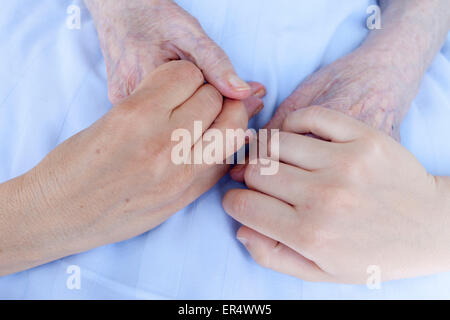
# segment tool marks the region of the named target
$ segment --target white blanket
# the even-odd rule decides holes
[[[210,191],[156,229],[128,241],[109,245],[63,259],[26,271],[0,278],[0,298],[74,298],[143,298],[154,299],[177,298],[267,298],[271,299],[334,298],[450,298],[450,273],[383,284],[381,290],[370,290],[365,286],[309,283],[259,267],[234,237],[238,224],[226,215],[220,205],[224,191],[240,185],[225,177]],[[0,182],[6,181],[29,170],[62,141],[93,123],[109,110],[104,65],[92,20],[80,1],[60,0],[8,0],[2,2],[0,13]],[[256,129],[265,124],[281,101],[286,98],[301,81],[319,67],[329,63],[356,48],[366,36],[366,10],[373,0],[296,0],[227,0],[221,1],[199,0],[179,0],[180,4],[199,19],[208,34],[225,49],[242,78],[263,82],[268,88],[264,111],[251,123]],[[402,127],[403,142],[433,174],[450,175],[450,37],[424,78],[421,90]],[[67,7],[72,4],[81,6],[81,30],[71,30],[66,27]],[[81,290],[71,290],[65,285],[69,276],[66,272],[69,265],[79,266],[81,271]]]

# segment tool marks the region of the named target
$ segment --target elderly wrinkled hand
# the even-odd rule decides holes
[[[273,175],[261,175],[261,164],[250,164],[245,168],[244,179],[249,190],[231,190],[224,197],[223,204],[226,212],[244,225],[239,230],[237,236],[257,262],[266,267],[310,281],[365,283],[371,266],[379,267],[382,281],[423,275],[450,270],[450,258],[448,245],[450,241],[448,212],[450,211],[448,181],[428,174],[414,156],[391,138],[357,120],[330,109],[315,106],[301,109],[287,115],[281,126],[283,131],[273,136],[279,138],[279,172]],[[318,139],[304,134],[314,134]]]
[[[364,122],[400,141],[400,125],[419,90],[424,73],[443,44],[450,29],[450,3],[446,1],[406,1],[384,0],[383,5],[383,27],[371,31],[361,46],[349,54],[314,73],[301,84],[293,94],[282,103],[269,125],[270,128],[279,128],[285,117],[290,113],[301,108],[318,105],[339,111]]]
[[[405,77],[392,65],[392,61],[361,49],[327,66],[308,77],[279,107],[275,115],[268,125],[269,128],[278,128],[287,115],[296,110],[314,105],[318,105],[340,111],[366,123],[371,126],[393,137],[399,141],[400,137],[399,129],[402,120],[414,97],[414,92],[411,88],[411,84],[405,81]]]
[[[197,20],[171,0],[117,0],[111,1],[85,0],[95,22],[107,69],[109,96],[113,104],[119,103],[133,92],[145,76],[154,70],[158,66],[173,60],[188,60],[196,64],[204,74],[206,81],[213,85],[221,94],[229,98],[238,99],[248,98],[251,94],[251,89],[249,85],[238,77],[229,59],[223,50],[213,41],[208,37]]]

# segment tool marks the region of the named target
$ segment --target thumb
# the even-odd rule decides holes
[[[248,98],[251,94],[252,89],[247,83],[238,76],[231,62],[226,54],[216,43],[203,33],[203,35],[198,36],[196,41],[182,39],[178,41],[177,46],[185,58],[195,63],[202,71],[207,82],[211,84],[225,97],[238,100],[242,100]]]

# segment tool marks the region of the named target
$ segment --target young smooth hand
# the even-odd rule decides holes
[[[282,124],[282,131],[271,138],[279,137],[279,171],[274,175],[261,175],[261,163],[248,165],[245,170],[244,178],[249,190],[230,190],[224,198],[223,205],[227,213],[244,225],[239,229],[237,236],[257,262],[263,266],[310,281],[318,281],[348,283],[365,283],[371,266],[377,266],[381,272],[381,281],[424,275],[450,270],[450,191],[448,179],[431,176],[410,153],[390,137],[340,112],[317,106],[297,110],[286,117]],[[304,134],[313,134],[321,139],[311,137]]]

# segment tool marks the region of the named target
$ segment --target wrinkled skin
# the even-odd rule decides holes
[[[380,58],[380,54],[373,53],[360,49],[319,70],[306,79],[279,107],[275,115],[268,125],[269,128],[279,128],[282,122],[288,114],[298,109],[316,105],[325,107],[342,112],[354,118],[364,122],[370,126],[383,132],[400,142],[400,135],[399,130],[401,122],[414,98],[417,82],[405,81],[404,70],[399,70],[391,60],[384,60]]]
[[[173,60],[189,60],[198,66],[204,74],[206,81],[213,85],[224,96],[235,99],[244,99],[249,97],[251,90],[248,84],[239,78],[234,70],[232,65],[224,51],[208,37],[197,20],[171,0],[117,0],[111,1],[85,0],[95,22],[107,70],[108,80],[109,98],[113,104],[119,103],[128,96],[132,94],[144,77],[160,65]]]

